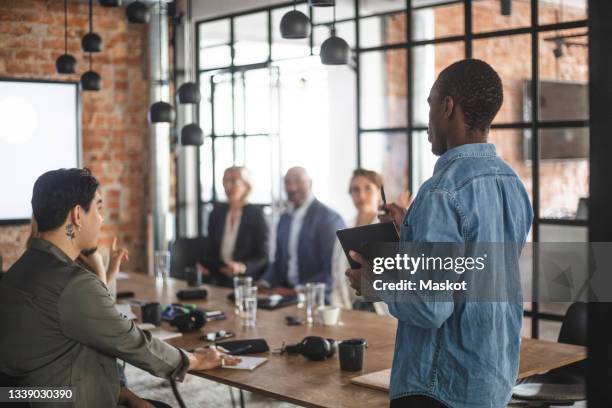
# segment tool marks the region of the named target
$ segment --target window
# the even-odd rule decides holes
[[[200,119],[213,121],[215,125],[201,124],[206,134],[213,135],[214,144],[203,147],[200,154],[202,208],[220,198],[218,172],[229,163],[246,163],[259,176],[271,172],[278,176],[283,164],[271,159],[271,167],[258,160],[272,150],[297,160],[312,146],[301,137],[279,147],[276,135],[289,127],[296,136],[308,122],[299,107],[269,104],[252,97],[265,95],[274,75],[279,75],[277,90],[291,101],[321,99],[308,114],[323,118],[343,105],[332,84],[344,81],[345,91],[353,85],[357,104],[352,121],[341,130],[356,129],[355,164],[382,172],[390,201],[407,189],[416,192],[423,181],[430,176],[436,159],[427,140],[428,105],[426,101],[430,88],[440,71],[453,62],[467,57],[484,59],[498,71],[504,84],[504,103],[493,124],[490,136],[500,155],[515,169],[531,197],[536,217],[528,240],[535,242],[562,240],[585,233],[588,197],[588,49],[586,0],[512,0],[510,15],[502,15],[499,0],[338,0],[336,30],[349,44],[355,56],[349,67],[338,68],[320,67],[317,56],[321,44],[329,35],[333,14],[330,8],[311,9],[304,0],[297,2],[297,8],[311,17],[313,24],[312,36],[304,40],[283,40],[278,30],[280,19],[290,8],[285,4],[198,23],[200,82],[204,93],[210,93],[213,99],[200,103]],[[554,338],[564,308],[555,305],[531,303],[526,306],[527,335]],[[278,194],[282,188],[273,176],[253,195],[260,200]],[[328,153],[321,151],[320,172],[327,172],[330,167]],[[322,127],[316,131],[317,143],[324,143],[328,131]],[[538,266],[532,265],[532,280],[538,280]],[[286,88],[283,83],[306,84],[303,89],[298,87]],[[266,121],[269,114],[280,116],[280,121]],[[281,74],[262,70],[279,67]]]

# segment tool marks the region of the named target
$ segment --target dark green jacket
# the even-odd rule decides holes
[[[0,282],[0,373],[7,375],[15,386],[32,386],[75,387],[75,407],[104,408],[117,406],[120,386],[117,372],[116,357],[160,377],[172,377],[182,381],[188,367],[188,357],[180,350],[152,337],[149,332],[138,329],[134,322],[123,317],[115,308],[113,299],[104,283],[95,275],[74,262],[58,248],[43,239],[34,239],[31,246],[9,270]]]

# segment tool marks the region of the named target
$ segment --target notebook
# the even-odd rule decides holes
[[[223,368],[233,369],[246,370],[253,370],[259,366],[267,361],[268,359],[264,357],[250,357],[240,356],[241,361],[239,364],[232,366],[223,366]]]

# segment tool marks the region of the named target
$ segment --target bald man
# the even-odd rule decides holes
[[[312,181],[306,170],[301,167],[293,167],[287,171],[284,180],[287,197],[291,207],[289,211],[283,214],[279,221],[277,229],[275,259],[261,279],[260,286],[268,288],[282,287],[292,289],[295,285],[311,282],[326,282],[326,297],[329,298],[332,286],[331,261],[337,230],[345,227],[343,220],[337,213],[316,199],[312,193]]]

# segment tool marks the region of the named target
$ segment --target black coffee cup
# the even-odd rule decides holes
[[[363,369],[363,361],[365,349],[367,347],[367,343],[365,339],[351,339],[340,342],[338,347],[339,351],[340,367],[344,371],[359,371]]]
[[[147,303],[141,306],[142,321],[145,323],[150,323],[156,326],[160,326],[161,322],[161,307],[160,303],[154,302],[150,302],[152,303]]]
[[[184,277],[189,287],[197,287],[201,285],[202,283],[201,275],[198,270],[194,267],[186,267],[184,270]]]

